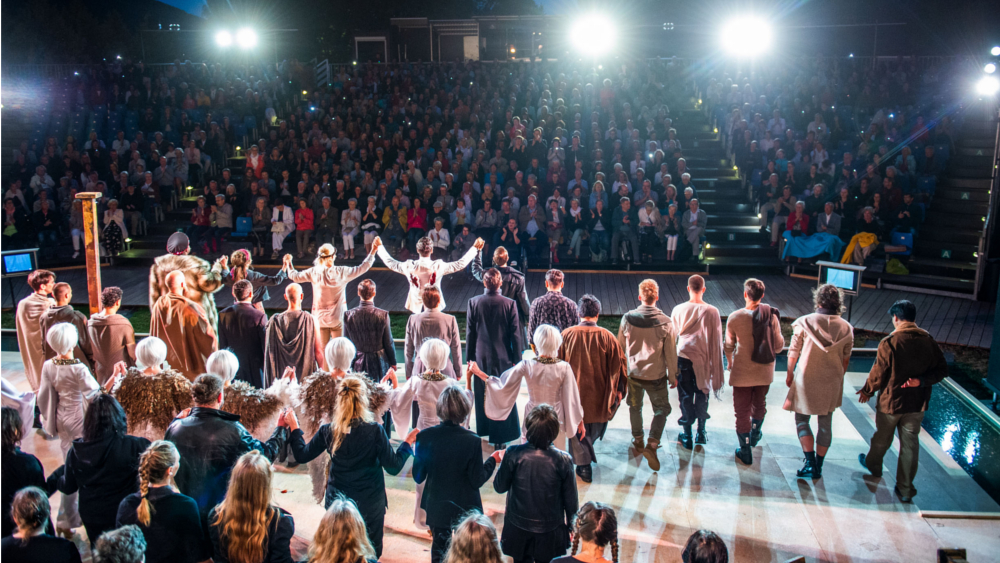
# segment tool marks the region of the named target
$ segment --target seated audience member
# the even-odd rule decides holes
[[[494,488],[497,493],[507,494],[504,528],[502,534],[503,553],[518,561],[548,561],[563,554],[570,545],[569,528],[578,509],[578,500],[574,466],[569,454],[556,448],[553,444],[560,431],[559,413],[548,404],[539,404],[525,418],[526,443],[508,448],[494,480]]]
[[[841,263],[850,263],[862,265],[870,254],[877,246],[883,229],[875,217],[873,208],[869,206],[863,209],[861,218],[857,225],[857,233],[851,239],[847,246],[841,259]]]
[[[64,472],[56,482],[59,490],[64,494],[72,494],[79,491],[79,512],[91,544],[104,532],[114,529],[119,505],[123,499],[138,490],[139,456],[150,444],[148,439],[127,435],[126,414],[116,399],[111,394],[102,394],[95,398],[86,412],[82,438],[75,440],[65,459]]]
[[[250,451],[240,456],[233,466],[224,498],[211,510],[208,519],[214,562],[219,563],[239,563],[253,561],[275,563],[292,561],[290,544],[295,527],[292,515],[274,503],[272,495],[272,484],[273,474],[270,458],[256,451]]]
[[[0,556],[5,562],[12,561],[31,563],[81,563],[81,557],[76,545],[70,540],[50,535],[46,532],[50,517],[50,507],[47,492],[37,487],[29,486],[20,490],[14,495],[10,510],[10,516],[16,527],[14,534],[4,537],[0,543]]]
[[[139,458],[139,491],[124,498],[119,505],[115,525],[119,526],[136,525],[141,531],[147,544],[146,563],[198,563],[208,560],[212,555],[211,547],[207,542],[196,502],[192,499],[175,491],[171,484],[180,466],[180,457],[176,448],[171,442],[160,440],[151,444]]]
[[[496,529],[490,519],[481,513],[471,512],[466,516],[455,526],[448,549],[443,559],[444,563],[503,563],[504,559]]]
[[[682,563],[728,563],[729,560],[727,547],[720,537],[714,532],[706,530],[698,530],[690,536],[682,552]]]
[[[639,223],[637,214],[631,207],[631,200],[627,197],[623,197],[619,200],[620,204],[614,211],[612,219],[611,253],[613,264],[618,264],[621,244],[623,236],[631,245],[632,261],[637,264],[641,264],[640,252],[637,234],[637,228]]]
[[[343,498],[338,498],[329,507],[321,519],[308,551],[308,562],[313,563],[375,563],[375,552],[368,538],[364,522],[354,502]]]
[[[256,450],[273,462],[285,443],[287,431],[281,420],[268,441],[263,443],[253,438],[239,422],[239,417],[223,411],[223,379],[216,375],[204,374],[196,378],[190,389],[194,405],[187,417],[175,420],[168,428],[164,439],[174,443],[181,456],[181,464],[174,480],[180,492],[194,499],[198,504],[200,514],[205,515],[226,495],[226,490],[219,485],[227,480],[238,458],[244,453]]]
[[[834,202],[826,202],[822,213],[819,213],[815,219],[815,233],[826,233],[835,237],[839,237],[841,230],[841,216],[834,212]]]
[[[145,563],[147,545],[141,530],[136,526],[130,525],[104,533],[97,539],[94,554],[95,563]]]
[[[691,259],[697,261],[699,258],[701,250],[701,244],[707,225],[707,213],[699,208],[699,201],[693,198],[688,205],[688,209],[684,213],[681,221],[681,225],[687,246],[691,249]]]
[[[915,233],[916,230],[923,221],[923,207],[914,201],[914,197],[912,193],[907,193],[903,195],[903,203],[894,210],[894,220],[895,230],[902,233]]]

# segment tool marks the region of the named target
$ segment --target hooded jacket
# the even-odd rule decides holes
[[[635,379],[651,381],[668,377],[671,384],[676,383],[677,371],[676,331],[670,317],[657,307],[643,304],[623,316],[618,333],[618,340],[628,360],[628,376]]]
[[[138,473],[140,455],[149,447],[150,441],[145,438],[110,433],[95,441],[75,440],[66,457],[64,472],[57,482],[58,489],[66,495],[79,491],[79,505],[80,515],[89,535],[96,537],[102,532],[114,529],[119,505],[124,498],[139,490]]]
[[[793,332],[788,354],[790,364],[797,357],[793,382],[788,392],[783,409],[806,415],[827,415],[842,405],[845,368],[844,363],[850,357],[853,346],[853,327],[837,314],[828,314],[822,311],[800,317],[793,322]]]

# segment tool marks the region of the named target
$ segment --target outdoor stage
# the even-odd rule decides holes
[[[754,449],[754,465],[747,467],[734,461],[735,436],[731,394],[709,401],[708,444],[688,452],[675,443],[678,415],[676,394],[670,398],[675,410],[669,418],[660,452],[661,470],[654,474],[642,458],[629,452],[630,432],[625,405],[611,423],[604,441],[596,443],[598,457],[592,485],[578,482],[580,503],[595,500],[613,505],[619,517],[622,562],[677,563],[686,538],[698,528],[714,529],[727,542],[732,562],[781,562],[802,555],[809,561],[868,562],[932,562],[939,547],[966,547],[969,562],[993,561],[1000,550],[997,519],[922,517],[921,511],[1000,513],[1000,507],[922,430],[920,469],[914,484],[920,491],[913,505],[903,505],[893,493],[896,447],[887,455],[884,477],[876,480],[857,466],[857,454],[865,452],[874,428],[874,409],[855,402],[855,391],[863,384],[865,373],[849,373],[844,395],[844,406],[834,414],[834,440],[824,466],[824,477],[817,481],[795,479],[795,472],[802,464],[792,413],[780,409],[786,392],[779,373],[768,397],[768,412],[761,445]],[[414,528],[412,521],[415,496],[409,461],[399,477],[385,476],[389,498],[384,563],[429,562],[430,537]],[[305,550],[324,511],[311,499],[311,481],[303,469],[276,475],[274,500],[294,515],[298,550]],[[59,467],[59,443],[30,433],[22,447],[40,458],[47,473]],[[17,352],[2,354],[2,375],[22,390],[29,390]],[[489,483],[482,488],[485,510],[499,527],[503,523],[504,497],[495,493]],[[647,427],[653,413],[647,403],[644,413]],[[518,409],[523,410],[527,392],[523,390]],[[492,450],[484,442],[484,456]],[[61,495],[51,498],[57,505]]]
[[[991,345],[995,305],[966,299],[893,290],[863,288],[851,307],[850,322],[855,328],[885,333],[892,332],[891,320],[886,311],[897,299],[911,299],[918,309],[917,324],[929,332],[940,343],[987,348]],[[563,293],[574,300],[588,292],[600,298],[604,315],[621,315],[638,305],[638,284],[642,279],[651,278],[659,283],[661,290],[658,306],[669,313],[673,306],[688,299],[685,288],[687,276],[660,272],[579,272],[567,271]],[[765,302],[778,308],[783,318],[793,318],[813,312],[811,290],[817,286],[815,281],[772,274],[758,275],[766,284]],[[349,308],[358,305],[356,287],[361,279],[369,278],[377,283],[376,306],[392,312],[403,312],[409,283],[403,276],[378,266],[349,285],[346,294]],[[101,271],[103,286],[117,285],[124,290],[123,306],[128,307],[148,307],[148,289],[149,269],[144,267],[104,267]],[[744,305],[742,285],[745,277],[729,274],[706,276],[707,286],[705,301],[719,308],[724,317]],[[442,284],[446,304],[445,311],[451,313],[465,313],[468,299],[483,293],[483,285],[462,272],[444,277]],[[73,303],[86,305],[88,297],[85,269],[79,267],[56,271],[59,280],[70,283],[74,289]],[[544,293],[544,271],[529,271],[526,284],[529,301]],[[283,289],[273,287],[265,308],[284,309]],[[232,303],[231,292],[225,288],[216,293],[216,302],[220,309]],[[13,280],[17,300],[22,298],[29,292],[22,277]],[[4,309],[11,307],[10,289],[5,282],[0,290]],[[305,284],[305,309],[311,305],[311,284]],[[257,266],[262,273],[276,273],[276,267]],[[298,264],[300,270],[307,264]]]

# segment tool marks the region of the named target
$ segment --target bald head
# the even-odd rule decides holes
[[[285,298],[288,303],[288,310],[293,311],[300,310],[303,298],[303,290],[301,285],[297,283],[290,283],[285,290]]]
[[[186,279],[184,273],[179,270],[173,270],[165,277],[165,282],[169,292],[174,293],[183,293],[186,285]]]

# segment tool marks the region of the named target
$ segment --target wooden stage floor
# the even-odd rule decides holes
[[[887,310],[898,298],[914,301],[918,311],[917,324],[930,332],[937,342],[987,348],[991,345],[994,320],[994,305],[965,299],[894,290],[865,288],[854,301],[849,320],[856,328],[885,333],[893,330]],[[661,288],[660,307],[668,312],[676,304],[686,300],[686,276],[663,273],[605,272],[567,272],[563,293],[574,300],[587,292],[596,296],[602,301],[603,314],[620,315],[637,306],[638,283],[647,277],[656,280]],[[795,318],[813,311],[811,291],[816,285],[814,281],[772,274],[759,275],[767,287],[764,301],[777,308],[783,318]],[[393,312],[403,312],[408,288],[406,278],[381,267],[375,267],[365,276],[350,284],[347,291],[349,307],[356,306],[359,300],[355,290],[357,283],[366,277],[376,282],[378,289],[375,305]],[[148,306],[148,268],[117,267],[102,269],[102,281],[105,286],[118,285],[125,291],[125,306]],[[707,275],[706,301],[718,307],[723,317],[743,306],[742,288],[743,276],[724,275]],[[446,277],[442,283],[448,313],[465,313],[469,299],[483,292],[482,285],[463,272]],[[86,274],[82,267],[57,271],[58,280],[70,283],[74,290],[74,303],[87,304]],[[544,271],[530,271],[526,281],[529,301],[544,292]],[[273,288],[265,307],[281,309],[285,306],[281,288]],[[18,300],[29,291],[23,278],[13,279],[14,293]],[[232,303],[230,292],[224,289],[215,295],[220,308]],[[11,307],[11,289],[5,282],[1,288],[3,308]],[[311,287],[305,286],[305,307],[311,305]],[[260,272],[275,272],[274,267],[260,266]]]

